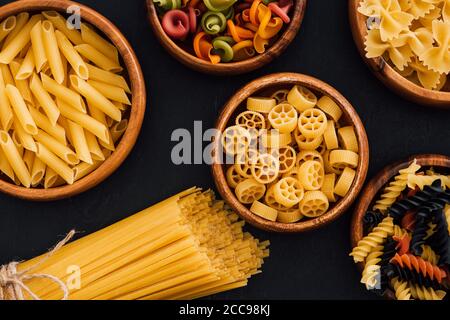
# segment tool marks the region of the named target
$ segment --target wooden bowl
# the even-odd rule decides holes
[[[280,37],[269,47],[265,53],[259,54],[252,58],[243,61],[237,62],[213,64],[207,61],[197,58],[191,49],[180,46],[171,39],[167,35],[162,28],[155,6],[152,0],[147,0],[148,18],[154,33],[159,41],[168,52],[172,56],[186,66],[194,70],[205,73],[215,75],[234,75],[246,73],[257,69],[269,63],[284,52],[284,51],[293,40],[297,34],[302,23],[306,7],[307,0],[295,0],[295,5],[291,21],[285,29]]]
[[[446,84],[442,91],[435,91],[426,89],[414,83],[402,76],[382,58],[367,58],[364,44],[367,33],[367,18],[357,11],[361,0],[349,0],[349,17],[354,40],[360,53],[364,60],[376,77],[380,80],[389,88],[393,91],[406,99],[421,105],[443,108],[450,108],[450,83]]]
[[[329,85],[315,78],[305,75],[293,73],[278,73],[262,77],[251,82],[238,91],[227,103],[219,116],[216,127],[220,132],[224,131],[235,118],[237,114],[245,109],[244,103],[249,96],[263,96],[268,95],[277,90],[285,88],[290,88],[295,85],[300,85],[308,88],[317,93],[330,96],[339,105],[343,112],[341,120],[346,124],[354,126],[358,140],[360,159],[356,172],[356,177],[348,194],[334,205],[326,214],[316,218],[295,223],[287,224],[266,220],[254,214],[246,207],[238,201],[233,192],[227,183],[225,175],[225,166],[220,164],[221,145],[217,140],[214,146],[214,159],[212,167],[212,171],[216,186],[222,196],[236,212],[251,224],[264,230],[286,233],[299,233],[319,228],[333,221],[346,212],[355,199],[362,187],[367,174],[369,159],[369,148],[367,136],[363,125],[358,115],[352,106],[339,92]]]
[[[104,34],[118,49],[129,76],[132,93],[132,103],[129,120],[128,127],[115,151],[98,169],[72,185],[65,185],[60,187],[47,189],[28,189],[0,179],[0,191],[16,197],[28,200],[41,201],[50,201],[70,197],[76,195],[96,186],[113,173],[122,163],[126,158],[134,146],[141,128],[144,116],[146,104],[146,92],[144,79],[139,62],[131,46],[126,39],[113,23],[97,12],[90,8],[81,4],[75,2],[63,0],[22,0],[10,3],[0,8],[0,20],[24,11],[31,12],[35,11],[54,10],[61,12],[65,14],[68,7],[76,5],[80,8],[82,20],[87,22],[94,26]]]
[[[415,158],[418,164],[424,167],[434,167],[437,171],[441,170],[450,171],[450,157],[442,155],[426,154],[412,156],[405,160],[394,163],[381,170],[364,188],[360,195],[354,211],[351,226],[351,241],[352,247],[356,247],[358,242],[364,237],[364,231],[363,218],[365,214],[376,199],[377,196],[391,179],[398,174],[399,170],[408,167]],[[387,290],[386,297],[392,299],[396,296],[394,294],[391,290]],[[358,267],[361,272],[362,272],[364,265],[359,262]]]

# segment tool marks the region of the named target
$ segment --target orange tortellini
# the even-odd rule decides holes
[[[234,156],[235,162],[228,166],[226,173],[227,184],[234,190],[237,199],[259,218],[282,223],[295,223],[303,219],[319,217],[327,212],[330,206],[346,196],[353,184],[359,162],[359,147],[357,131],[343,119],[343,112],[336,101],[328,96],[319,96],[312,90],[304,86],[297,85],[291,88],[279,89],[266,96],[258,96],[247,98],[245,109],[237,115],[232,125],[225,130],[222,137],[224,152]]]

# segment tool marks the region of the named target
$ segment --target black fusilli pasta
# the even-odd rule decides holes
[[[434,221],[436,225],[435,233],[433,235],[430,240],[430,244],[435,252],[439,255],[440,259],[439,260],[439,265],[446,265],[450,264],[450,240],[448,232],[448,226],[446,218],[442,209],[435,213]]]
[[[369,211],[364,215],[363,219],[364,229],[364,233],[366,234],[370,233],[373,229],[375,227],[386,217],[380,212],[376,211]]]
[[[437,211],[442,210],[439,205],[434,203],[431,201],[420,207],[416,214],[415,226],[412,235],[410,247],[411,252],[419,257],[423,251],[422,245],[426,243],[425,239],[429,228],[429,224],[432,220]]]

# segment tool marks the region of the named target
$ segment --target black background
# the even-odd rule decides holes
[[[347,0],[309,0],[304,22],[298,36],[282,56],[261,70],[245,75],[220,78],[197,73],[186,68],[170,57],[159,44],[153,35],[147,20],[144,0],[81,0],[82,3],[92,7],[114,22],[131,43],[140,61],[145,76],[148,94],[147,111],[142,131],[133,152],[117,172],[99,186],[77,197],[52,203],[36,203],[23,201],[0,194],[0,263],[30,258],[44,252],[72,228],[87,234],[96,231],[193,185],[209,188],[214,186],[208,165],[174,166],[169,155],[174,144],[170,139],[173,129],[184,128],[193,131],[193,120],[202,120],[204,129],[213,127],[220,109],[231,95],[246,83],[260,76],[276,72],[298,72],[314,76],[334,86],[353,104],[364,122],[369,138],[371,152],[369,178],[390,162],[419,153],[434,153],[449,154],[449,134],[450,112],[418,106],[401,99],[383,86],[370,72],[358,54],[352,39],[347,14]],[[351,216],[350,212],[328,227],[310,233],[295,235],[271,234],[247,227],[255,236],[272,241],[271,256],[263,267],[263,273],[251,279],[248,287],[214,296],[223,299],[375,299],[359,283],[359,275],[348,254],[350,249],[349,230]],[[3,5],[10,1],[0,1]]]

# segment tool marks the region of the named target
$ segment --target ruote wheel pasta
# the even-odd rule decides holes
[[[279,203],[288,208],[291,208],[299,203],[303,199],[304,193],[304,189],[302,185],[298,180],[291,177],[287,177],[289,178],[284,178],[279,181],[275,186],[273,191],[274,193],[275,200]]]
[[[250,129],[259,130],[266,129],[266,121],[263,115],[260,113],[252,111],[247,111],[240,113],[236,118],[236,125],[240,126],[248,130]]]
[[[232,128],[238,126],[247,131],[252,138],[242,154],[235,155],[236,164],[227,170],[227,182],[231,188],[239,190],[247,179],[265,187],[265,195],[256,201],[254,196],[239,200],[257,215],[270,220],[276,219],[279,223],[293,223],[306,218],[315,218],[327,212],[331,203],[336,206],[348,193],[353,184],[360,159],[357,150],[358,144],[355,129],[342,119],[342,110],[332,98],[319,95],[304,87],[298,86],[289,89],[282,88],[268,97],[249,97],[246,106],[248,110],[241,113],[234,119]],[[232,131],[230,140],[236,144],[240,134]],[[238,146],[239,151],[244,150],[244,144]]]
[[[298,178],[301,183],[305,189],[310,191],[314,190],[318,190],[322,187],[324,179],[324,169],[323,165],[319,162],[310,160],[303,163],[299,169],[298,174]]]
[[[239,201],[244,204],[250,204],[257,200],[261,199],[264,196],[266,189],[265,185],[260,183],[253,179],[246,179],[238,184],[235,189],[235,193]]]
[[[222,145],[226,153],[231,155],[244,154],[245,151],[250,144],[251,140],[251,136],[249,132],[245,128],[238,126],[233,126],[227,128],[222,135]]]
[[[301,113],[298,122],[298,127],[301,133],[307,138],[315,138],[322,135],[325,131],[327,126],[327,118],[325,114],[320,110],[316,108],[310,108]]]
[[[296,109],[291,105],[287,103],[283,103],[274,107],[269,113],[268,118],[273,128],[278,130],[281,133],[289,133],[295,130],[296,126],[297,126],[298,116]]]
[[[255,162],[251,166],[251,170],[253,178],[260,183],[265,184],[272,182],[277,179],[279,172],[279,161],[273,155],[265,153],[267,154],[261,154],[257,157]]]
[[[326,213],[329,207],[329,203],[327,198],[323,192],[319,191],[307,191],[304,196],[303,200],[300,202],[299,207],[301,214],[307,217],[312,218],[318,217]]]
[[[294,86],[289,93],[287,97],[287,101],[292,105],[300,112],[304,111],[315,106],[317,102],[317,98],[315,94],[310,90],[304,87],[300,86]]]

